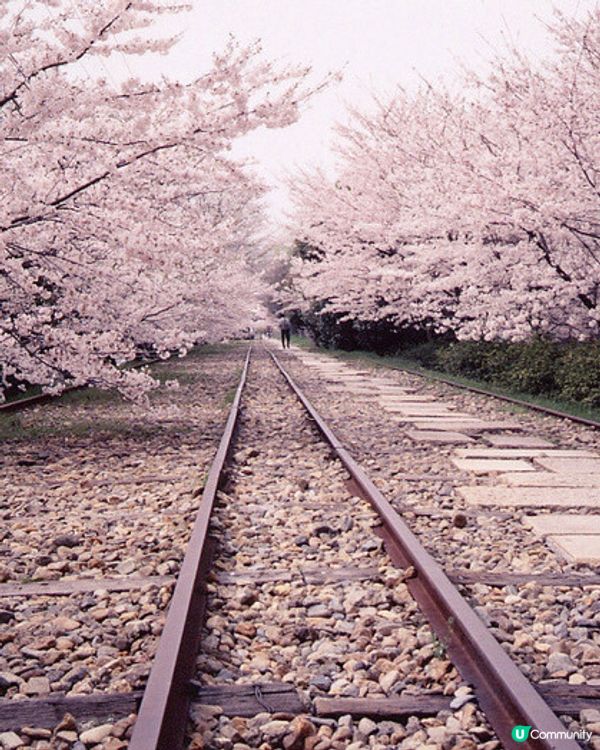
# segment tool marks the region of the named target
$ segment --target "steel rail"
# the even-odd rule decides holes
[[[0,404],[0,414],[6,413],[10,413],[22,410],[48,402],[49,402],[61,397],[49,394],[39,394],[37,395],[31,396]],[[77,390],[74,388],[69,388],[62,392],[67,393]]]
[[[274,354],[269,352],[273,360],[291,389],[303,405],[318,429],[349,473],[360,493],[372,506],[379,515],[383,526],[382,535],[393,561],[410,569],[406,584],[463,677],[474,686],[479,703],[504,747],[513,747],[512,730],[516,725],[529,726],[548,733],[559,733],[559,739],[529,739],[520,745],[529,750],[576,750],[581,747],[573,740],[563,738],[567,731],[560,720],[486,627],[465,599],[387,500],[372,482],[358,462],[354,459]]]
[[[527,408],[531,410],[559,418],[565,419],[597,429],[600,429],[600,422],[590,418],[582,417],[524,400],[500,394],[477,387],[459,383],[445,377],[431,373],[424,373],[412,368],[398,366],[390,364],[380,365],[383,367],[413,374],[423,378],[438,382],[464,390],[482,395],[488,396],[502,401]]]
[[[219,446],[208,473],[199,509],[170,604],[167,617],[150,673],[128,750],[174,750],[183,747],[190,703],[193,693],[190,683],[195,671],[195,660],[198,652],[202,623],[206,608],[206,577],[211,564],[214,545],[208,533],[213,507],[236,429],[242,394],[246,380],[252,351],[250,346],[247,353],[242,373]]]

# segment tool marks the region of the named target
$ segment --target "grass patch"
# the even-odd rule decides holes
[[[122,399],[121,395],[116,390],[105,390],[91,387],[64,393],[60,398],[61,405],[68,405],[79,406],[103,404],[121,401]]]
[[[109,414],[103,418],[101,413],[80,413],[70,418],[71,414],[61,411],[60,407],[94,407],[121,403],[125,400],[118,391],[95,388],[82,388],[65,393],[37,407],[40,411],[33,412],[29,409],[17,412],[0,413],[0,441],[19,441],[40,439],[60,436],[71,437],[134,435],[150,437],[156,433],[156,427],[135,426],[131,420],[113,417]],[[233,342],[224,344],[199,346],[183,358],[176,357],[149,365],[149,373],[163,385],[170,380],[177,380],[181,386],[209,384],[211,377],[198,368],[196,373],[183,365],[188,361],[199,362],[212,356],[229,352],[244,347],[246,342]],[[223,407],[230,406],[235,396],[237,384],[224,395]],[[157,388],[149,393],[150,399],[169,398],[168,392]],[[42,390],[36,386],[12,401],[17,401],[25,397],[39,394]],[[242,371],[239,367],[236,372],[236,384]]]
[[[239,346],[245,342],[233,341],[214,344],[207,344],[195,347],[182,359],[198,359],[210,355],[221,354],[230,351],[234,347]]]
[[[527,403],[560,411],[572,416],[586,418],[600,422],[600,409],[590,407],[580,403],[541,396],[501,387],[484,381],[446,373],[442,371],[423,367],[417,362],[408,358],[396,355],[392,356],[381,356],[371,352],[361,351],[348,351],[324,349],[316,347],[312,342],[305,338],[294,336],[293,343],[306,350],[322,353],[326,353],[342,361],[353,362],[378,368],[388,368],[411,372],[435,380],[443,379],[457,385],[462,385],[483,389],[497,395],[518,399],[524,402],[523,407],[511,404],[505,404],[506,411],[522,412],[527,410]]]
[[[155,434],[153,430],[135,425],[128,421],[121,421],[117,419],[100,419],[96,418],[69,420],[57,419],[55,423],[45,422],[34,422],[30,424],[25,423],[20,414],[0,415],[0,441],[20,441],[59,437],[63,438],[82,437],[97,435],[113,436],[120,435],[133,435],[138,436],[145,432],[149,435]]]
[[[12,403],[28,398],[42,394],[42,390],[41,386],[36,385],[34,386],[30,386],[21,391],[8,395],[3,403],[7,404]]]
[[[232,405],[236,395],[238,387],[242,372],[242,368],[238,368],[235,373],[235,385],[231,386],[226,392],[223,398],[222,403],[224,407],[229,407]]]
[[[227,342],[229,343],[204,345],[194,348],[184,358],[175,356],[168,359],[148,364],[149,373],[163,384],[170,379],[178,379],[182,384],[196,382],[198,378],[177,367],[187,360],[200,360],[208,356],[227,352],[239,342]],[[80,389],[66,392],[52,401],[52,403],[80,404],[91,404],[104,403],[122,399],[117,390],[105,390],[93,387],[85,387]],[[28,386],[25,390],[12,394],[6,398],[5,404],[13,403],[42,394],[42,386]],[[126,363],[121,367],[125,370],[131,369],[135,363]]]
[[[223,399],[223,406],[231,406],[234,400],[237,389],[237,387],[234,387],[229,390],[225,395]]]

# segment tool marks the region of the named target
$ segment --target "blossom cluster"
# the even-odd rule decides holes
[[[339,158],[335,180],[320,171],[299,173],[289,184],[295,204],[291,230],[305,251],[294,261],[292,290],[287,289],[283,300],[288,306],[337,314],[343,318],[421,326],[437,332],[451,330],[460,338],[517,340],[537,334],[560,339],[598,337],[600,318],[600,127],[600,9],[596,9],[581,22],[558,15],[551,28],[557,52],[549,61],[534,63],[515,48],[495,60],[490,75],[468,74],[461,94],[428,84],[415,94],[399,91],[386,100],[376,99],[369,111],[350,111],[349,124],[338,128],[336,147]]]
[[[150,83],[131,78],[121,84],[81,74],[86,59],[168,52],[175,39],[159,37],[156,21],[186,8],[172,0],[107,0],[99,4],[83,0],[0,0],[0,394],[14,382],[36,384],[55,394],[68,386],[89,385],[117,389],[135,399],[156,384],[148,374],[120,366],[143,351],[165,357],[204,341],[223,338],[247,326],[258,308],[262,285],[252,266],[253,252],[264,224],[263,187],[245,165],[226,156],[234,139],[258,127],[282,128],[297,117],[300,104],[311,94],[305,83],[307,69],[276,69],[263,56],[258,44],[242,47],[232,41],[206,73],[187,83],[166,79]]]

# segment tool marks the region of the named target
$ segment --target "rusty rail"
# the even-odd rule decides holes
[[[174,750],[183,746],[190,702],[193,694],[189,682],[193,676],[207,598],[205,588],[206,577],[210,566],[214,545],[209,535],[210,520],[215,500],[235,432],[243,389],[246,381],[251,355],[251,346],[247,354],[238,386],[220,444],[208,474],[200,506],[170,604],[166,621],[146,687],[128,750]]]
[[[38,394],[36,395],[17,399],[1,404],[0,405],[0,414],[13,412],[22,410],[55,400],[58,397],[50,394]],[[76,390],[69,388],[62,393],[66,393]]]
[[[528,739],[520,745],[529,750],[577,750],[580,746],[573,740],[565,739],[566,728],[490,632],[434,559],[425,549],[403,520],[369,478],[363,468],[353,458],[273,353],[269,353],[291,389],[299,399],[319,430],[347,470],[361,495],[369,502],[379,515],[383,527],[381,534],[391,557],[397,564],[414,569],[414,575],[405,582],[463,677],[474,686],[479,703],[505,748],[513,747],[512,730],[516,725],[530,726],[548,733],[563,733],[563,739]]]

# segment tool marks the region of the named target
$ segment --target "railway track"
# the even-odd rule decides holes
[[[476,614],[452,582],[352,456],[346,441],[337,436],[276,356],[255,353],[253,381],[245,387],[249,361],[244,368],[221,443],[205,484],[202,500],[130,741],[117,739],[111,746],[139,750],[212,747],[357,748],[364,747],[493,748],[513,746],[512,732],[515,725],[531,726],[551,735],[567,731],[557,715],[570,716],[599,708],[597,691],[564,692],[533,686]],[[103,722],[138,710],[139,692],[61,699],[50,709],[51,701],[31,701],[31,711],[72,712],[77,720]],[[522,742],[522,748],[579,748],[577,741],[549,737]],[[0,727],[7,728],[5,706],[0,705]],[[201,626],[207,609],[209,617],[203,632]],[[237,429],[240,445],[233,447]],[[262,535],[252,534],[253,523]]]
[[[598,536],[591,536],[597,525],[594,465],[597,460],[587,448],[598,448],[597,436],[582,427],[570,427],[551,418],[518,414],[518,421],[486,399],[428,383],[424,378],[386,370],[362,371],[327,358],[298,353],[287,360],[297,378],[350,450],[369,466],[369,472],[443,567],[521,668],[543,691],[549,689],[572,695],[575,704],[586,695],[598,702],[600,682],[598,640],[599,611]],[[541,538],[531,530],[550,521],[554,535]],[[569,540],[575,559],[562,546],[562,540]],[[581,651],[589,647],[589,664],[581,660]],[[588,715],[580,702],[587,721],[596,721],[597,712]],[[567,537],[576,528],[590,535]],[[581,484],[590,487],[588,496],[582,495]],[[600,725],[591,728],[597,742]],[[585,558],[596,550],[595,562]],[[560,464],[561,450],[567,458]],[[546,650],[545,658],[536,649]]]

